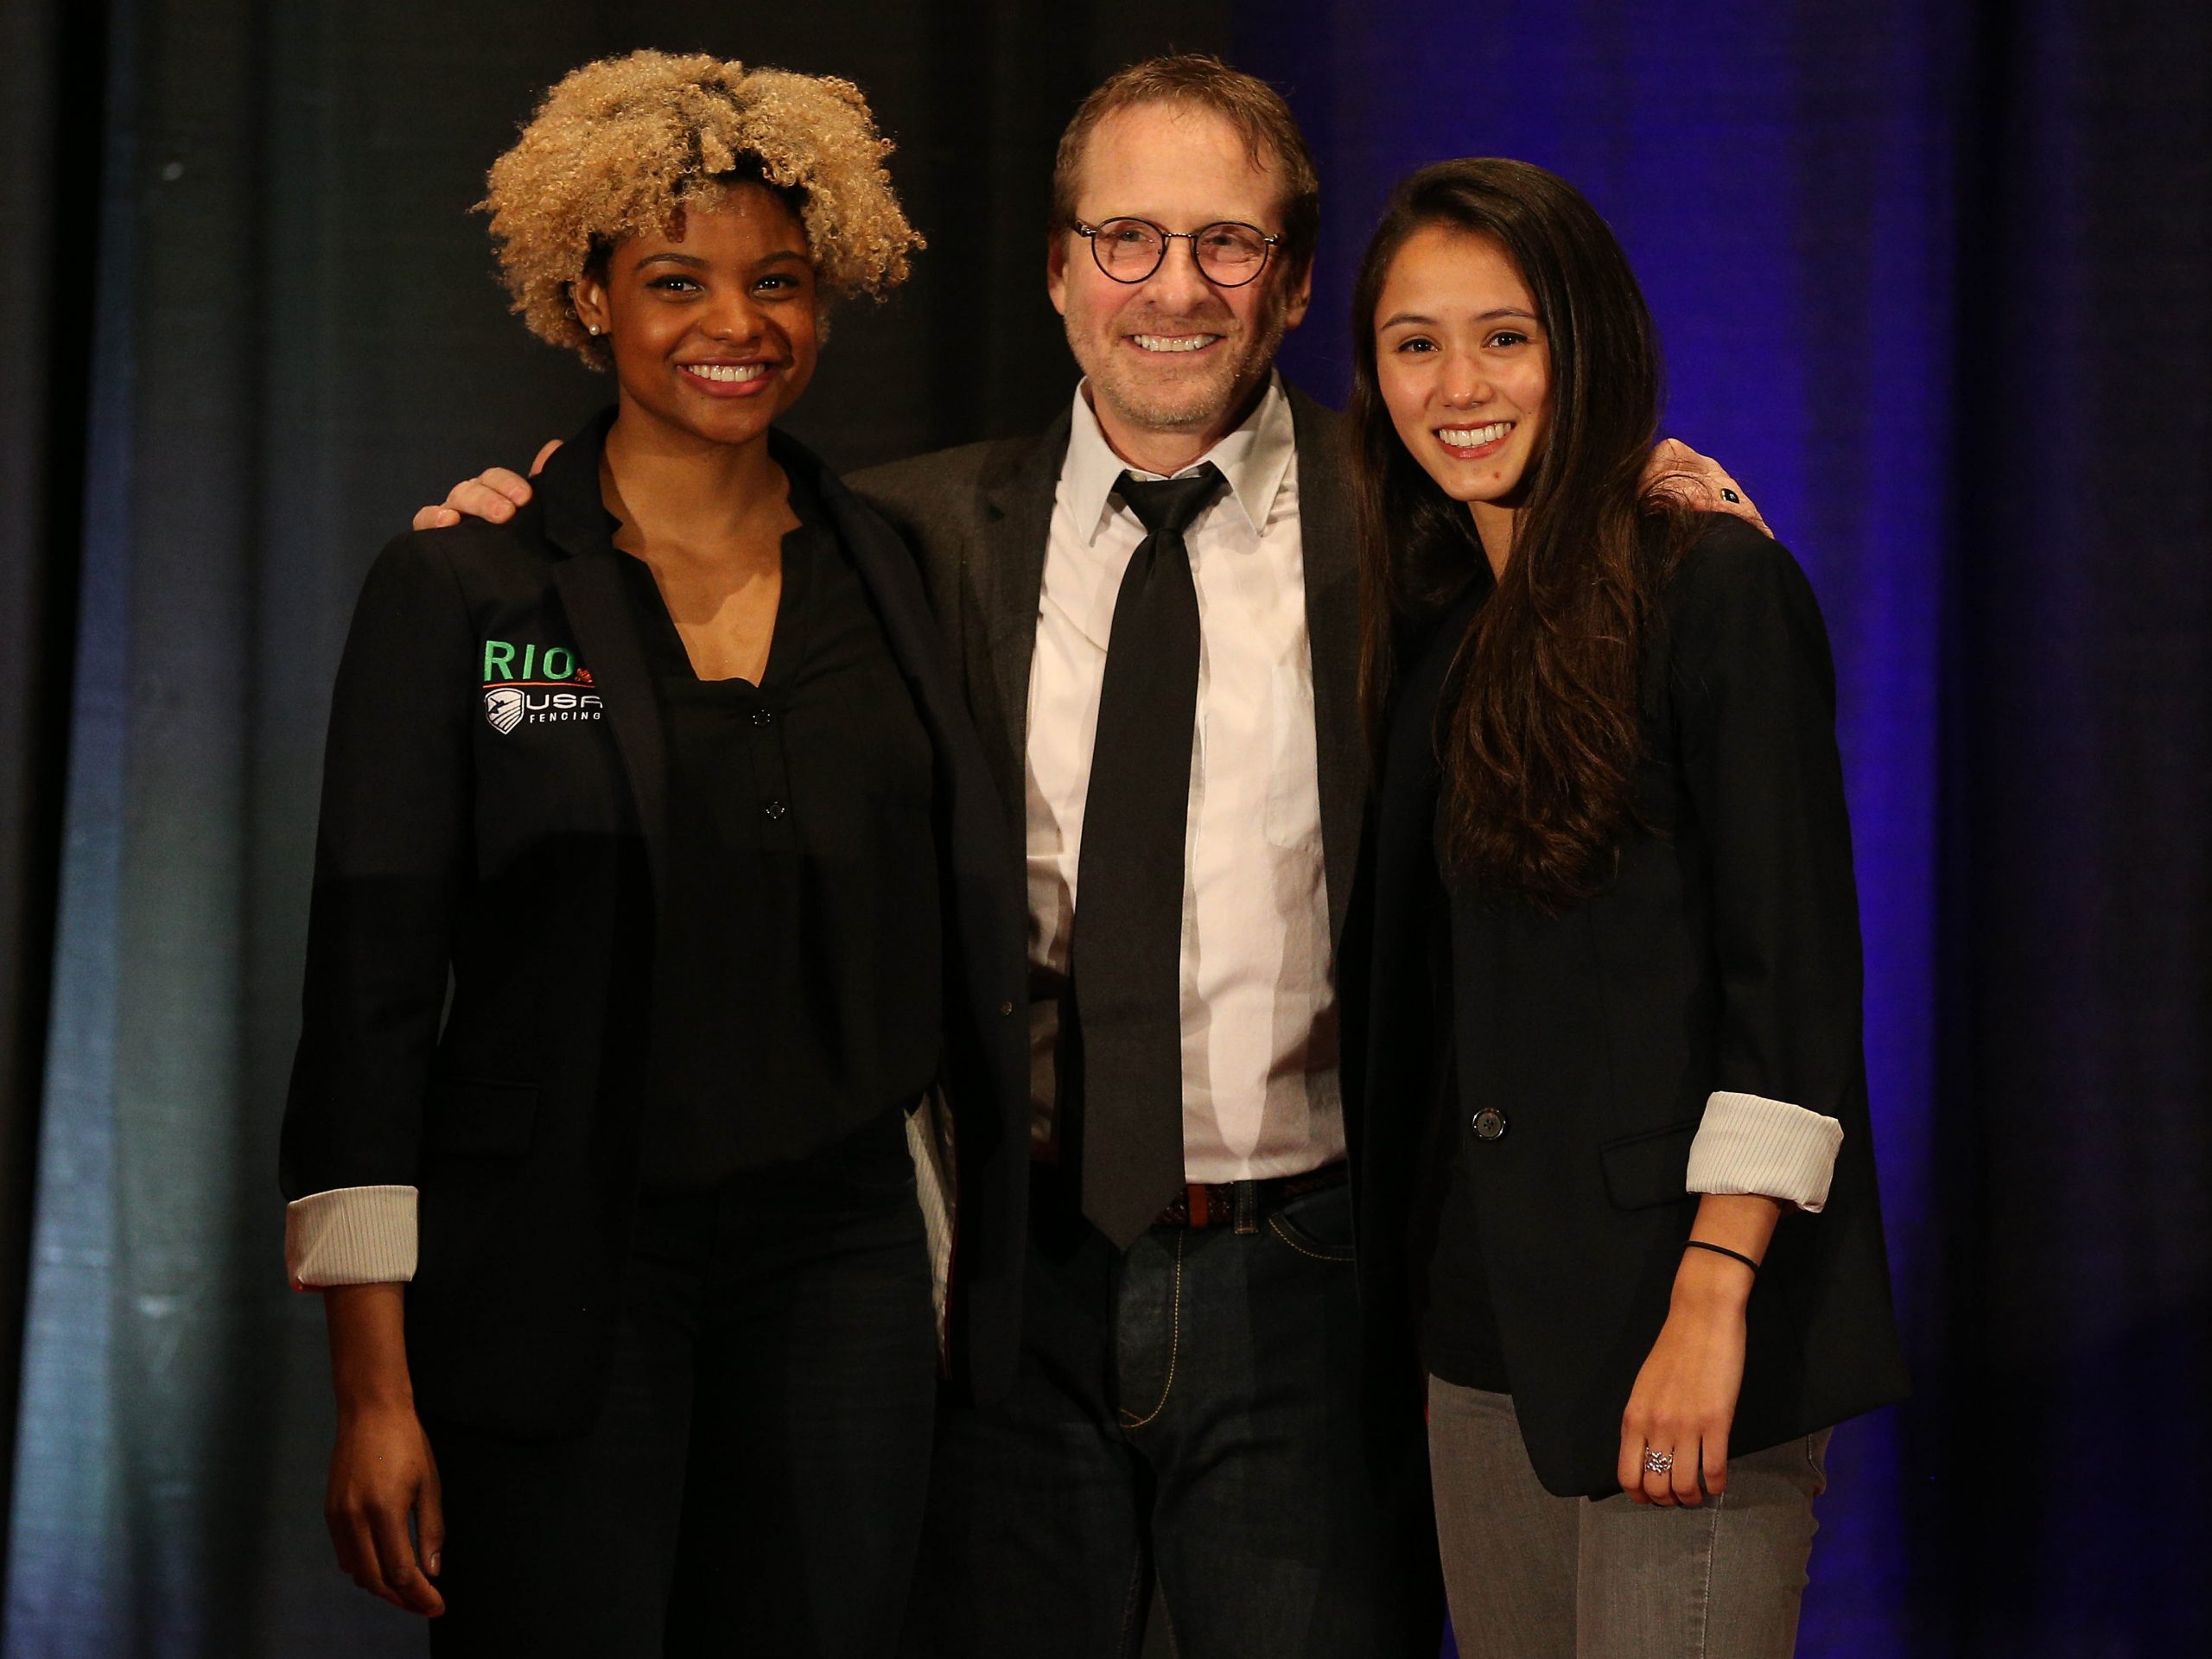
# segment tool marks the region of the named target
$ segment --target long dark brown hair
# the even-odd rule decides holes
[[[1496,589],[1475,613],[1455,662],[1456,702],[1439,709],[1437,742],[1446,779],[1442,847],[1456,878],[1517,890],[1552,910],[1590,896],[1632,818],[1634,778],[1642,746],[1638,675],[1657,595],[1684,541],[1687,517],[1643,484],[1656,433],[1662,376],[1650,315],[1621,248],[1598,212],[1563,179],[1511,159],[1460,159],[1418,170],[1397,188],[1361,262],[1352,306],[1355,372],[1351,410],[1363,599],[1362,684],[1370,741],[1378,750],[1399,651],[1487,568],[1468,508],[1446,495],[1400,441],[1378,386],[1375,321],[1381,291],[1395,256],[1415,231],[1436,226],[1489,238],[1501,247],[1529,289],[1549,345],[1550,382],[1545,431],[1526,477],[1510,557]]]

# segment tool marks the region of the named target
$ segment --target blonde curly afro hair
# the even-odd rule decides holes
[[[476,207],[489,213],[502,276],[515,310],[540,339],[572,349],[594,367],[607,366],[611,348],[587,334],[570,305],[570,290],[616,241],[639,233],[673,235],[686,209],[715,207],[727,181],[759,179],[797,207],[822,288],[832,296],[882,296],[908,276],[910,252],[925,245],[905,216],[881,163],[894,146],[878,134],[864,95],[850,82],[718,60],[646,50],[580,67],[550,90],[515,145],[490,168],[487,195]]]

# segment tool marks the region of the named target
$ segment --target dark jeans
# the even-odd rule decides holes
[[[579,1440],[524,1441],[430,1423],[448,1525],[442,1586],[449,1611],[429,1625],[434,1655],[626,1659],[743,1652],[874,1659],[893,1646],[924,1512],[936,1363],[930,1275],[903,1125],[895,1112],[804,1164],[735,1177],[709,1194],[641,1199],[607,1401],[595,1428]]]
[[[988,1408],[942,1406],[923,1550],[903,1651],[915,1659],[1128,1659],[1139,1652],[1156,1573],[1181,1659],[1381,1659],[1436,1655],[1440,1601],[1425,1484],[1402,1480],[1408,1464],[1425,1457],[1417,1402],[1402,1422],[1378,1425],[1361,1410],[1361,1340],[1347,1189],[1325,1190],[1252,1218],[1252,1230],[1154,1228],[1122,1255],[1076,1213],[1056,1178],[1041,1170],[1035,1185],[1022,1354],[1011,1395]]]

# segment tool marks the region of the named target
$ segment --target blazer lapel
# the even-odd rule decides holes
[[[600,496],[599,464],[610,410],[555,454],[539,478],[538,491],[544,505],[546,537],[568,556],[556,563],[552,575],[582,660],[590,668],[621,754],[646,847],[657,897],[660,894],[666,866],[666,753],[655,687],[632,617],[610,537],[614,524]]]
[[[1001,745],[1000,775],[1014,782],[1009,792],[1013,825],[1020,831],[1024,812],[1022,787],[1027,704],[1043,575],[1058,480],[1069,440],[1072,416],[1065,408],[1005,474],[982,486],[988,510],[981,531],[982,544],[971,551],[969,564],[982,619],[982,662],[969,667],[983,671],[996,702],[999,718],[986,735]]]
[[[1317,756],[1325,863],[1332,942],[1340,939],[1358,858],[1369,767],[1359,707],[1359,607],[1356,534],[1341,416],[1290,387],[1298,454],[1300,527],[1315,697]]]
[[[585,555],[562,561],[555,569],[554,577],[583,661],[591,667],[620,748],[646,844],[657,895],[665,875],[665,750],[653,683],[613,557]]]
[[[836,477],[810,458],[818,493],[837,529],[840,541],[868,589],[895,661],[934,716],[964,707],[939,630],[932,621],[921,579],[912,556],[893,531],[859,502]],[[799,461],[795,454],[785,459],[788,467]]]

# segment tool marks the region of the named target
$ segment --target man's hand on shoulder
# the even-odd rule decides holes
[[[499,524],[510,519],[516,509],[530,501],[534,492],[528,480],[507,468],[495,467],[474,478],[454,485],[442,505],[422,507],[413,517],[410,528],[419,531],[458,524],[465,515]],[[536,477],[562,442],[554,439],[542,447],[531,467],[531,477]]]
[[[1728,513],[1745,519],[1769,536],[1774,534],[1741,486],[1718,463],[1675,439],[1666,439],[1656,445],[1645,473],[1645,483],[1694,510]]]

